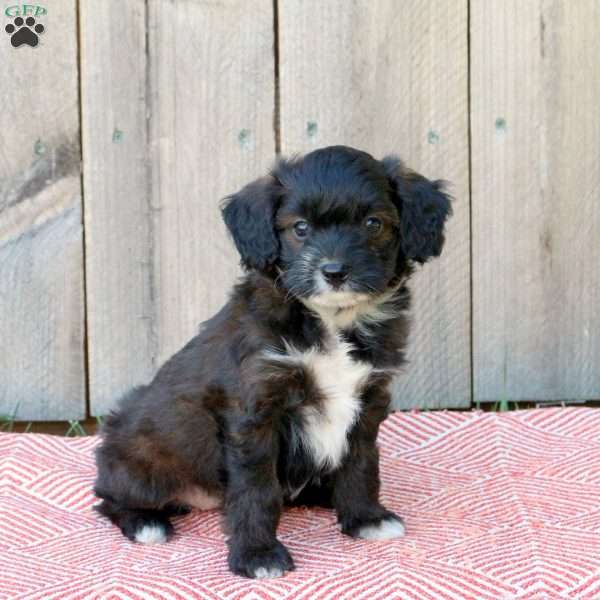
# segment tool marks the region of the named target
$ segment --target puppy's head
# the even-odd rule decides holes
[[[434,182],[406,169],[396,157],[387,157],[379,162],[365,152],[342,146],[334,146],[314,151],[302,158],[280,161],[269,175],[248,185],[225,201],[223,217],[241,256],[243,266],[277,276],[291,294],[317,306],[345,308],[385,292],[398,276],[407,271],[411,262],[423,263],[441,253],[444,241],[444,224],[451,211],[450,202],[439,181]]]

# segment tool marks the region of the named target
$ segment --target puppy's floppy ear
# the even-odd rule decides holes
[[[450,197],[444,192],[444,181],[431,181],[419,174],[405,168],[400,160],[394,156],[387,156],[381,161],[391,185],[396,206],[400,215],[401,248],[406,258],[422,263],[441,254],[445,239],[444,230],[446,220],[452,213]]]
[[[282,187],[273,176],[267,175],[247,185],[237,193],[225,198],[222,208],[222,216],[227,227],[241,256],[242,265],[247,269],[254,269],[263,270],[275,263],[279,255],[280,243],[275,230],[275,214],[282,196]]]

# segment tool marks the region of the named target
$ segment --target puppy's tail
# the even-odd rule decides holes
[[[161,509],[133,509],[125,508],[110,500],[104,498],[101,503],[94,507],[96,511],[109,519],[118,526],[125,537],[135,542],[146,544],[164,543],[173,535],[174,529],[168,517],[174,512],[169,508]]]

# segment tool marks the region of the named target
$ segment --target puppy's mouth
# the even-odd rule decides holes
[[[366,293],[349,291],[350,290],[327,290],[310,296],[309,302],[315,305],[323,308],[336,309],[342,310],[352,308],[360,304],[369,300],[370,296]]]
[[[352,283],[349,279],[341,284],[333,285],[325,280],[320,273],[315,276],[315,283],[314,290],[308,299],[310,303],[318,307],[329,309],[336,309],[341,310],[353,308],[359,304],[369,300],[369,295],[352,289]]]

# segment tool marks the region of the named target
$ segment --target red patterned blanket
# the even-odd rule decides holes
[[[352,540],[338,532],[331,510],[294,509],[284,512],[278,534],[294,555],[297,570],[280,579],[253,581],[231,576],[226,569],[226,550],[218,512],[193,513],[176,521],[176,539],[166,545],[144,546],[128,543],[114,527],[93,513],[94,448],[98,438],[64,438],[34,434],[0,434],[0,598],[57,599],[245,599],[395,599],[600,598],[600,409],[572,408],[531,410],[502,414],[450,412],[396,413],[387,420],[380,435],[384,503],[407,520],[407,537],[396,541],[374,542]]]

